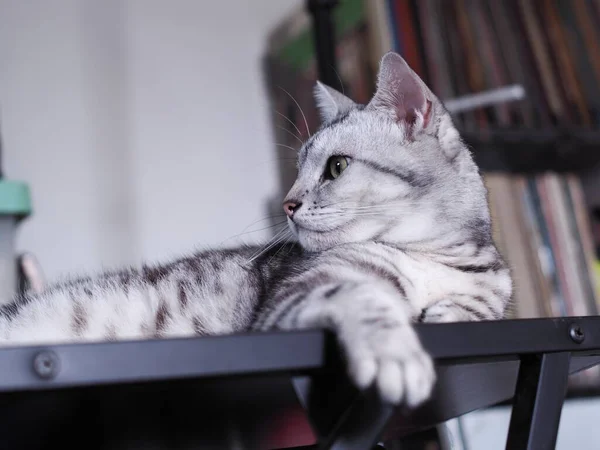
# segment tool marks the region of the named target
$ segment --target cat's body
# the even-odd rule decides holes
[[[325,124],[299,151],[299,175],[284,204],[292,230],[297,234],[299,245],[261,251],[254,247],[204,252],[161,266],[132,269],[54,286],[42,294],[26,296],[5,308],[0,318],[0,340],[4,345],[44,342],[157,338],[217,334],[254,330],[325,327],[334,331],[347,358],[350,376],[360,388],[376,383],[385,400],[416,405],[428,397],[435,378],[432,363],[420,345],[410,322],[502,319],[511,295],[511,277],[492,241],[486,194],[480,175],[444,108],[398,55],[388,53],[382,62],[377,93],[367,107],[356,105],[337,92],[318,84],[317,96]]]

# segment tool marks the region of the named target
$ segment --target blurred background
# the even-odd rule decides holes
[[[397,50],[448,106],[481,168],[489,190],[496,243],[514,268],[516,290],[512,317],[597,315],[600,308],[599,265],[600,233],[600,0],[341,0],[333,3],[332,35],[316,35],[304,0],[236,0],[211,2],[199,0],[0,0],[0,134],[2,138],[0,212],[10,219],[7,233],[18,218],[15,248],[1,249],[6,254],[32,252],[48,279],[144,261],[163,260],[204,246],[231,245],[268,239],[279,222],[280,202],[295,176],[294,151],[319,124],[311,95],[317,77],[362,103],[372,95],[379,60],[385,51]],[[600,372],[594,369],[572,378],[559,435],[559,448],[593,448],[600,438],[593,422],[600,409]],[[509,411],[503,406],[454,422],[452,448],[503,448]]]
[[[2,166],[6,179],[20,180],[29,184],[33,214],[19,226],[17,248],[35,253],[49,280],[74,272],[86,272],[140,261],[162,259],[190,251],[196,246],[215,245],[241,232],[248,225],[266,216],[267,201],[279,193],[276,158],[262,63],[268,31],[300,1],[271,0],[222,2],[138,0],[78,0],[26,1],[0,0],[0,127],[3,143]],[[268,236],[264,231],[249,236],[258,239]]]

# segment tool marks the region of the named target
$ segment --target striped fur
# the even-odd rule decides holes
[[[286,199],[298,205],[288,223],[300,243],[280,252],[281,246],[201,252],[164,265],[133,268],[55,285],[40,294],[28,294],[3,309],[0,315],[0,342],[10,345],[38,342],[71,342],[209,335],[254,330],[324,327],[334,330],[348,363],[349,375],[360,388],[375,383],[385,400],[415,406],[428,398],[435,379],[432,362],[422,348],[410,323],[417,321],[432,322],[502,319],[513,292],[509,271],[492,243],[489,211],[483,182],[470,154],[440,102],[397,54],[390,53],[382,60],[376,93],[368,105],[357,105],[338,92],[318,83],[315,94],[324,122],[322,128],[306,142],[298,154],[298,176]],[[331,156],[345,156],[349,166],[335,178],[326,176]]]

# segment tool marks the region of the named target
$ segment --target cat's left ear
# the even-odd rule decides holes
[[[440,103],[416,73],[412,70],[401,56],[393,52],[388,52],[382,59],[378,76],[377,87],[375,95],[367,106],[367,110],[379,111],[390,116],[399,123],[404,123],[413,131],[427,129],[432,122],[432,115],[434,111],[434,104]]]
[[[338,116],[346,113],[355,107],[356,105],[352,100],[336,90],[318,81],[317,80],[314,90],[314,95],[318,109],[322,119],[325,123],[329,122]]]

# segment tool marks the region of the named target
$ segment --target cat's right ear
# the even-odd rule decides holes
[[[325,123],[329,122],[339,115],[344,114],[353,109],[356,105],[352,100],[336,90],[318,81],[317,81],[314,90],[314,95],[318,109],[322,119]]]
[[[414,124],[419,119],[421,129],[427,128],[432,118],[432,103],[436,101],[435,97],[418,76],[408,65],[404,59],[398,54],[393,52],[388,52],[383,56],[380,66],[377,83],[377,89],[373,98],[367,106],[367,110],[377,111],[392,117],[396,122],[406,124],[412,129]]]

